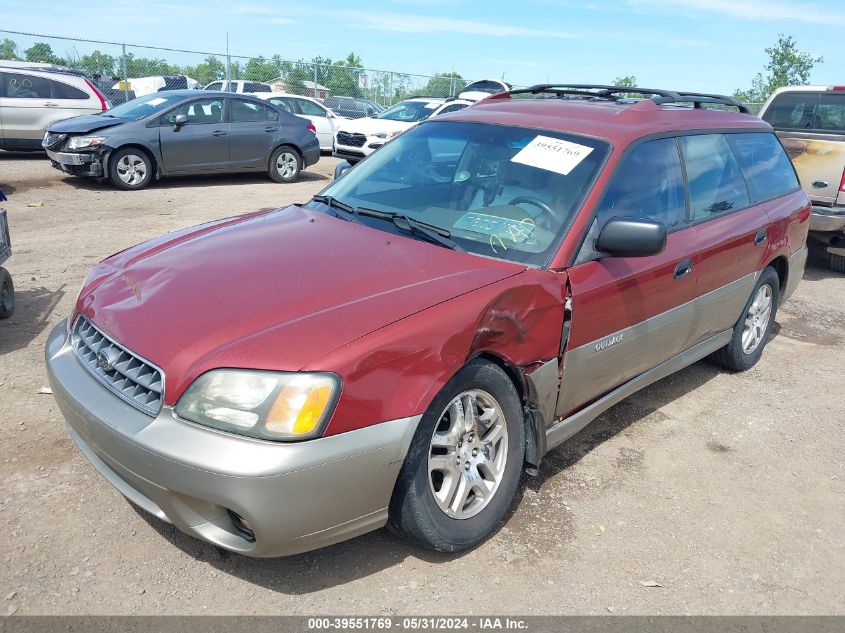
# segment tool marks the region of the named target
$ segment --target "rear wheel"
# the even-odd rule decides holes
[[[271,157],[269,167],[269,175],[275,182],[294,182],[298,177],[302,167],[302,161],[297,151],[288,146],[283,146],[275,150]]]
[[[780,290],[780,280],[774,268],[767,267],[761,275],[743,311],[742,315],[735,325],[731,342],[712,356],[718,364],[732,371],[743,371],[749,369],[758,362],[767,343],[775,320]]]
[[[845,273],[845,256],[829,253],[829,267],[834,271],[842,273]]]
[[[113,185],[121,189],[128,190],[140,189],[148,185],[152,178],[153,172],[152,161],[144,151],[133,147],[118,150],[112,154],[109,160],[109,179]]]
[[[9,317],[13,314],[15,306],[14,287],[11,276],[5,268],[0,267],[0,319],[4,319]]]
[[[510,379],[499,366],[477,359],[464,367],[444,388],[421,419],[398,480],[390,506],[390,526],[402,536],[418,544],[438,551],[455,552],[473,547],[489,536],[502,521],[513,499],[521,474],[524,457],[524,424],[519,397]]]

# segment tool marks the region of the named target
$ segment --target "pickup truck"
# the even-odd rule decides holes
[[[845,273],[845,85],[839,86],[792,86],[777,89],[764,105],[759,115],[772,126],[794,164],[803,188],[813,203],[810,224],[810,237],[822,244],[827,254],[829,265],[832,270]]]

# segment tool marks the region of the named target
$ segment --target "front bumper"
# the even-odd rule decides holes
[[[845,208],[841,207],[823,207],[813,205],[810,220],[810,231],[817,232],[836,232],[845,231]]]
[[[155,419],[137,410],[103,388],[77,361],[68,339],[65,321],[50,333],[45,353],[50,384],[74,442],[97,470],[131,502],[187,533],[226,549],[251,556],[285,556],[322,547],[379,528],[387,521],[387,510],[394,485],[420,416],[390,421],[342,434],[299,443],[273,443],[230,435],[178,420],[171,407],[164,407]],[[250,540],[229,512],[237,513],[255,534]]]
[[[101,177],[104,172],[102,163],[98,155],[93,153],[57,152],[47,150],[47,154],[51,161],[52,166],[66,173],[77,175]]]

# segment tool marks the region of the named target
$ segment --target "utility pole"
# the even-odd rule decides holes
[[[230,58],[229,49],[229,35],[227,31],[226,36],[226,70],[225,68],[226,76],[226,83],[225,90],[229,91],[229,86],[231,79]]]
[[[124,90],[125,96],[125,102],[129,102],[129,85],[127,73],[127,68],[126,45],[122,43],[122,61],[123,83]]]

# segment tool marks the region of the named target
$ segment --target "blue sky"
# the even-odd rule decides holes
[[[215,52],[224,50],[228,30],[231,52],[248,56],[280,54],[283,58],[340,57],[355,50],[367,67],[423,74],[454,69],[467,78],[496,77],[522,85],[547,81],[608,82],[621,75],[635,75],[641,86],[724,92],[746,87],[767,62],[762,49],[774,43],[779,32],[795,35],[801,48],[826,59],[812,74],[813,83],[845,84],[845,49],[839,39],[845,27],[845,2],[789,0],[622,0],[611,1],[523,0],[509,2],[469,0],[355,0],[308,2],[190,0],[100,4],[42,0],[0,0],[0,28]],[[86,44],[76,44],[80,53],[91,51]],[[61,54],[62,44],[53,46]]]

